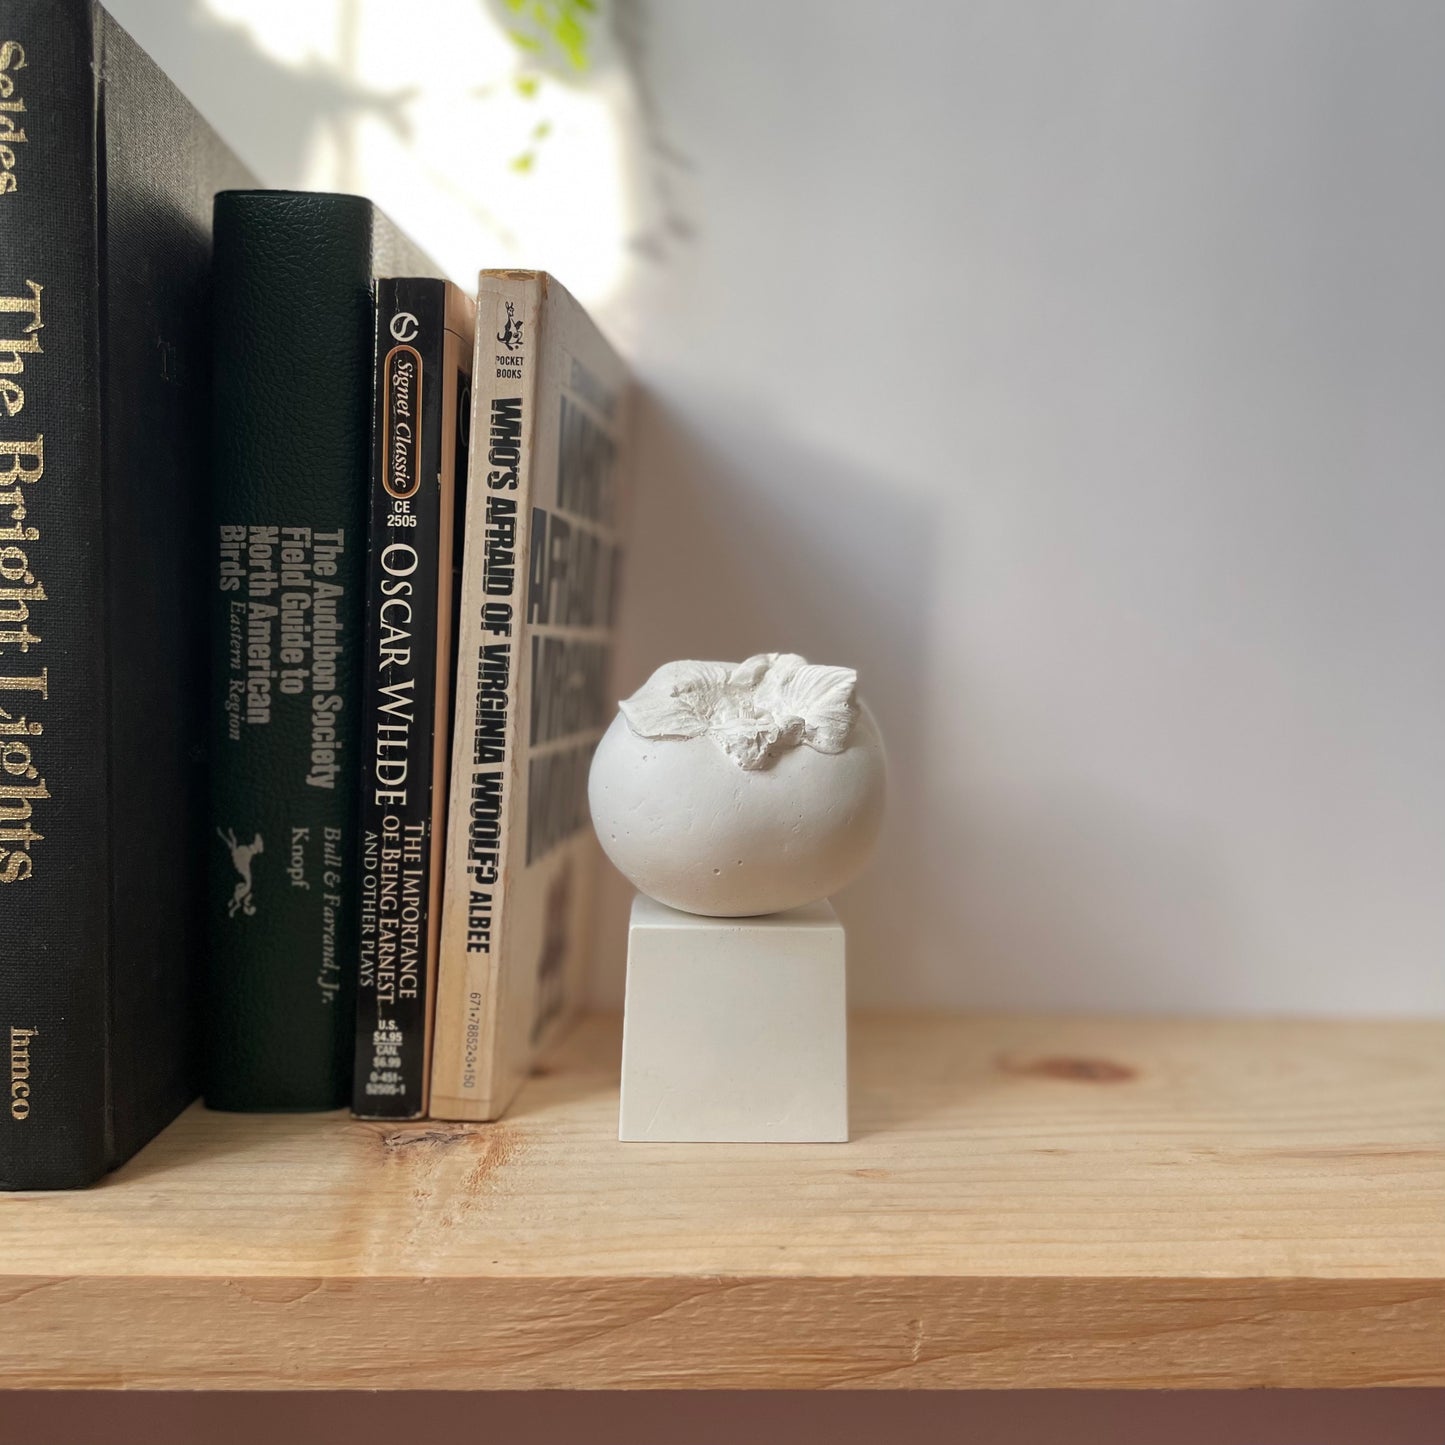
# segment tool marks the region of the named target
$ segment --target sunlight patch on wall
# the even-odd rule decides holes
[[[626,74],[601,48],[599,61],[585,77],[563,79],[529,65],[485,0],[414,0],[404,8],[384,0],[201,0],[211,17],[242,35],[265,60],[326,90],[328,105],[306,132],[297,136],[299,182],[305,189],[359,191],[377,201],[457,280],[470,286],[479,267],[516,265],[550,269],[588,306],[603,305],[622,279],[627,259]]]

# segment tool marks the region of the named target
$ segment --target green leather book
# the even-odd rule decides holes
[[[220,1109],[276,1111],[337,1108],[350,1100],[358,898],[357,759],[372,395],[373,280],[382,273],[435,273],[435,268],[368,200],[350,195],[233,190],[215,198],[213,298],[214,374],[211,665],[211,798],[206,1103]]]

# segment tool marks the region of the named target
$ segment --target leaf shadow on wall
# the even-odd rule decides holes
[[[202,0],[195,0],[184,20],[147,39],[147,47],[167,72],[206,77],[205,91],[190,98],[266,187],[300,187],[317,141],[328,138],[338,151],[342,185],[355,184],[346,178],[355,120],[361,114],[375,115],[404,139],[410,135],[406,106],[415,98],[411,91],[382,92],[353,81],[341,66],[316,59],[294,65],[265,53],[242,23],[230,23],[214,15]]]
[[[839,912],[849,930],[850,990],[856,1003],[885,1001],[899,991],[899,976],[914,966],[910,927],[925,902],[918,891],[920,837],[927,790],[923,769],[927,644],[936,535],[930,508],[889,480],[829,455],[811,453],[745,406],[716,405],[708,414],[746,423],[747,459],[743,465],[656,393],[642,392],[635,434],[637,488],[621,618],[617,688],[626,697],[662,662],[688,657],[735,661],[762,651],[795,651],[820,663],[854,666],[885,739],[889,759],[888,810],[882,841],[866,874],[839,896]],[[611,1007],[621,1002],[630,886],[609,867],[601,890],[600,951],[594,962],[593,996]]]

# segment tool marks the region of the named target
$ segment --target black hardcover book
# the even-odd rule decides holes
[[[243,190],[216,196],[214,275],[214,517],[210,547],[212,788],[209,961],[205,1098],[213,1108],[262,1111],[335,1108],[351,1102],[357,931],[359,719],[372,404],[374,276],[436,270],[367,199],[343,195]]]
[[[464,517],[475,305],[457,286],[432,278],[403,278],[379,282],[376,315],[376,384],[361,739],[359,974],[353,1112],[368,1118],[413,1118],[426,1114],[446,823],[451,709],[455,683],[455,611],[459,595],[460,522]]]
[[[0,1125],[0,1188],[81,1187],[132,1155],[197,1093],[196,996],[202,947],[205,627],[196,604],[202,583],[209,348],[208,275],[213,192],[251,179],[165,76],[105,12],[87,0],[6,0],[0,7],[0,1031],[9,1067]]]

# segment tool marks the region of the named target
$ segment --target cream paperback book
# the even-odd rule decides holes
[[[614,712],[611,665],[627,488],[624,449],[630,406],[628,371],[577,301],[546,272],[498,269],[480,275],[451,780],[430,1113],[441,1119],[488,1120],[504,1111],[535,1056],[577,1008],[589,952],[598,850],[588,817],[587,778],[594,747]]]

